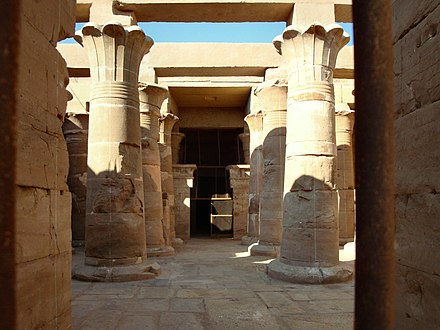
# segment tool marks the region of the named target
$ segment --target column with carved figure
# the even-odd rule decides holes
[[[150,264],[147,260],[146,247],[140,125],[139,118],[139,103],[138,80],[140,62],[154,42],[137,26],[125,27],[118,23],[111,22],[103,25],[88,23],[82,29],[82,35],[76,36],[84,45],[88,53],[92,83],[91,88],[90,111],[89,120],[87,189],[85,243],[85,264],[74,269],[74,278],[95,281],[126,281],[152,278],[157,275],[160,267],[156,264]]]
[[[287,281],[301,283],[329,283],[349,280],[353,273],[344,265],[339,263],[339,238],[337,196],[335,188],[336,152],[335,135],[335,109],[333,73],[338,53],[349,42],[349,37],[338,24],[325,26],[314,24],[304,29],[289,25],[281,35],[274,39],[274,46],[283,57],[288,75],[288,89],[284,189],[282,238],[279,257],[268,265],[268,276]]]

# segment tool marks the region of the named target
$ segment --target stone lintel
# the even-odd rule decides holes
[[[136,14],[132,11],[126,11],[120,10],[123,8],[118,8],[117,1],[110,0],[93,0],[89,9],[89,21],[98,23],[102,24],[111,20],[119,22],[123,25],[128,26],[137,24]]]

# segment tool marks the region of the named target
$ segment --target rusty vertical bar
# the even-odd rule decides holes
[[[394,208],[394,144],[393,121],[393,74],[391,8],[391,0],[377,0],[373,1],[353,0],[353,10],[355,49],[356,131],[356,221],[357,225],[356,236],[357,261],[356,265],[355,314],[355,329],[393,329],[394,282],[394,233],[395,229]]]
[[[1,156],[0,163],[0,189],[2,196],[0,203],[0,304],[1,325],[2,329],[16,329],[16,294],[15,289],[16,285],[15,262],[15,148],[16,126],[16,93],[18,82],[18,64],[20,33],[20,0],[1,0],[0,5],[0,11],[3,15],[0,25],[0,43],[1,47],[0,56],[0,113],[2,117],[0,124],[0,152]]]

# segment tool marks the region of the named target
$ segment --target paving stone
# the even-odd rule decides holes
[[[72,312],[74,329],[207,329],[211,330],[238,329],[302,329],[351,329],[353,325],[354,295],[354,282],[328,285],[299,285],[271,279],[261,270],[261,264],[255,264],[256,257],[235,258],[236,253],[247,251],[236,241],[221,239],[191,239],[171,257],[158,258],[163,273],[154,280],[125,283],[86,283],[74,281],[72,287],[73,293]]]
[[[118,330],[153,330],[158,329],[158,324],[157,317],[149,315],[124,315],[119,321],[117,327]]]
[[[202,298],[175,298],[171,300],[170,311],[175,312],[199,312],[201,313],[205,311],[205,309],[204,302]]]
[[[285,306],[292,304],[292,300],[288,298],[288,297],[285,293],[277,292],[261,292],[257,295],[261,298],[268,308],[278,307]]]
[[[175,289],[170,288],[166,287],[143,287],[139,288],[136,296],[139,298],[168,298],[173,296],[174,294]]]
[[[161,314],[160,318],[159,329],[165,329],[170,330],[179,329],[187,329],[196,330],[200,329],[202,330],[206,328],[202,325],[201,318],[194,314],[190,313],[177,313],[167,312]]]

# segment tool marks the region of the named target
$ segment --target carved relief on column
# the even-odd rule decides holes
[[[185,136],[185,134],[178,132],[172,132],[172,138],[171,136],[172,142],[172,162],[173,164],[177,164],[181,163],[180,154],[180,149],[181,143],[183,139]]]
[[[84,44],[89,56],[92,85],[90,105],[88,150],[87,197],[85,260],[86,265],[74,270],[74,277],[81,279],[99,281],[117,281],[147,279],[157,275],[158,265],[150,265],[146,263],[146,247],[143,186],[139,113],[138,75],[140,62],[154,42],[137,26],[124,27],[118,23],[108,23],[104,25],[89,23],[82,28],[82,36],[77,36]]]
[[[248,210],[247,233],[242,239],[242,244],[247,245],[257,242],[259,234],[259,212],[260,192],[262,184],[262,174],[263,170],[262,153],[262,141],[263,119],[263,114],[260,110],[258,113],[246,115],[245,120],[249,128],[250,164],[249,193],[248,200]]]
[[[339,50],[349,41],[349,37],[340,26],[335,24],[324,27],[316,24],[303,31],[293,26],[286,27],[282,35],[274,38],[274,45],[281,54],[288,73],[288,91],[286,144],[283,215],[283,231],[279,258],[269,264],[268,272],[271,277],[293,282],[310,283],[324,283],[344,281],[351,278],[352,272],[339,263],[337,201],[334,174],[336,166],[335,121],[333,71]]]
[[[175,201],[175,224],[176,236],[184,240],[190,240],[190,190],[193,186],[193,176],[194,172],[197,168],[197,166],[193,164],[174,164],[173,167],[174,191]]]
[[[336,180],[336,186],[339,196],[339,244],[341,245],[354,240],[355,227],[354,180],[354,167],[353,156],[352,139],[354,123],[354,113],[347,104],[336,104],[336,135],[337,155]]]
[[[158,85],[153,84],[139,83],[140,101],[140,119],[142,150],[142,162],[144,193],[144,205],[147,252],[147,256],[161,256],[174,254],[174,250],[171,245],[166,245],[164,231],[163,220],[164,222],[162,199],[161,168],[160,155],[158,142],[159,138],[159,128],[160,108],[168,93],[167,89]]]
[[[167,240],[167,245],[178,245],[182,243],[182,241],[176,238],[175,227],[175,209],[174,188],[173,177],[172,154],[172,137],[171,133],[174,125],[179,120],[178,117],[170,113],[164,113],[160,119],[160,132],[159,147],[161,159],[161,175],[163,198],[168,202],[164,202],[164,221],[168,229],[165,234]]]
[[[262,255],[272,257],[278,257],[281,241],[283,206],[283,193],[286,129],[287,86],[283,85],[275,85],[276,81],[263,83],[255,92],[264,108],[263,129],[263,160],[264,166],[262,182],[262,189],[260,193],[260,232],[258,244],[251,247],[251,255]]]
[[[71,219],[72,237],[72,241],[73,245],[83,245],[85,240],[86,203],[87,183],[87,154],[88,132],[88,127],[89,113],[72,113],[66,115],[62,128],[66,142],[69,155],[69,172],[67,181],[72,197],[72,215]]]
[[[232,189],[233,209],[233,239],[241,239],[245,235],[247,231],[248,211],[248,205],[250,166],[248,165],[230,165],[225,168],[229,171],[230,185]]]

